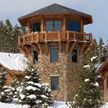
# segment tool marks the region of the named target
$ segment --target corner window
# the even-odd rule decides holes
[[[62,25],[61,21],[59,20],[48,20],[50,21],[46,21],[46,31],[61,31]]]
[[[40,32],[41,31],[40,26],[40,22],[36,22],[38,23],[30,24],[31,33],[32,32],[38,32],[36,31]]]
[[[72,61],[73,62],[77,62],[77,50],[75,49],[73,49],[71,53]]]
[[[79,23],[77,22],[67,21],[67,30],[72,31],[79,32]]]
[[[51,78],[51,90],[58,90],[59,84],[59,77],[58,76],[54,76],[52,77]]]
[[[33,60],[34,64],[37,64],[38,62],[38,54],[35,50],[33,53]]]
[[[58,60],[58,48],[50,48],[50,62],[57,62]]]

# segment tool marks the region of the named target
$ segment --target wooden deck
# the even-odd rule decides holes
[[[58,41],[65,42],[70,41],[71,43],[71,41],[75,42],[74,41],[78,43],[90,43],[91,45],[92,41],[92,36],[91,32],[90,34],[83,33],[73,32],[68,31],[64,32],[57,31],[59,32],[40,32],[32,33],[22,36],[18,36],[18,46],[29,45],[30,45],[34,43],[52,42],[60,42]]]

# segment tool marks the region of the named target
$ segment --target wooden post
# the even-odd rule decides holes
[[[28,55],[26,51],[21,47],[18,47],[19,50],[27,57],[28,57]]]
[[[81,16],[80,25],[80,32],[84,32],[83,22],[83,18]]]
[[[44,18],[42,16],[41,21],[41,31],[44,31],[44,25],[45,27],[44,22]]]
[[[74,42],[71,47],[70,51],[69,52],[70,55],[72,51],[76,44],[76,42]]]
[[[60,54],[62,52],[62,48],[61,39],[61,34],[59,30],[58,33],[58,37],[59,49]]]
[[[66,31],[66,16],[63,16],[63,23],[62,27],[63,31]]]
[[[29,21],[27,21],[27,29],[28,27],[27,32],[29,34],[31,32],[30,27]]]
[[[67,31],[67,40],[66,45],[65,54],[67,54],[69,46],[69,31]]]
[[[45,44],[46,50],[46,54],[48,54],[48,32],[45,32]]]
[[[92,34],[91,33],[89,34],[90,40],[90,45],[92,42]]]

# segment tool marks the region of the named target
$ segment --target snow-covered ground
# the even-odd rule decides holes
[[[1,103],[0,103],[0,108],[29,108],[26,106],[17,105],[13,104]],[[68,108],[66,104],[64,103],[66,102],[55,102],[54,106],[52,107],[47,107],[50,108]],[[108,108],[108,103],[102,107],[103,108]]]

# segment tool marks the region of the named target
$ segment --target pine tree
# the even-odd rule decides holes
[[[74,108],[97,108],[101,107],[103,103],[102,103],[101,99],[102,93],[99,86],[98,81],[98,76],[97,78],[98,74],[97,69],[95,66],[95,65],[97,62],[96,58],[98,57],[94,56],[92,56],[94,55],[89,52],[85,61],[87,62],[84,62],[84,65],[80,65],[82,66],[78,69],[77,73],[78,71],[78,75],[77,77],[79,84],[79,88],[74,98],[74,100],[71,104],[71,107]]]
[[[103,57],[105,56],[103,52],[104,52],[104,43],[102,38],[100,37],[98,48],[99,48],[99,63],[103,62]]]
[[[17,88],[18,88],[20,84],[16,77],[17,76],[14,76],[11,82],[12,93],[14,93],[12,95],[13,99],[17,98],[18,97]]]
[[[25,76],[23,82],[21,84],[21,88],[19,94],[19,104],[25,105],[25,104],[29,106],[31,108],[35,107],[36,108],[40,108],[38,107],[46,105],[49,103],[46,103],[45,99],[49,99],[48,98],[43,91],[46,91],[42,88],[45,86],[42,86],[41,82],[40,84],[39,73],[38,75],[37,70],[33,65],[29,65],[29,67],[27,68],[25,72]]]
[[[6,74],[7,76],[7,72],[3,67],[0,71],[0,101],[3,102],[11,102],[12,100],[12,96],[11,87],[7,86],[5,86],[7,81]]]

